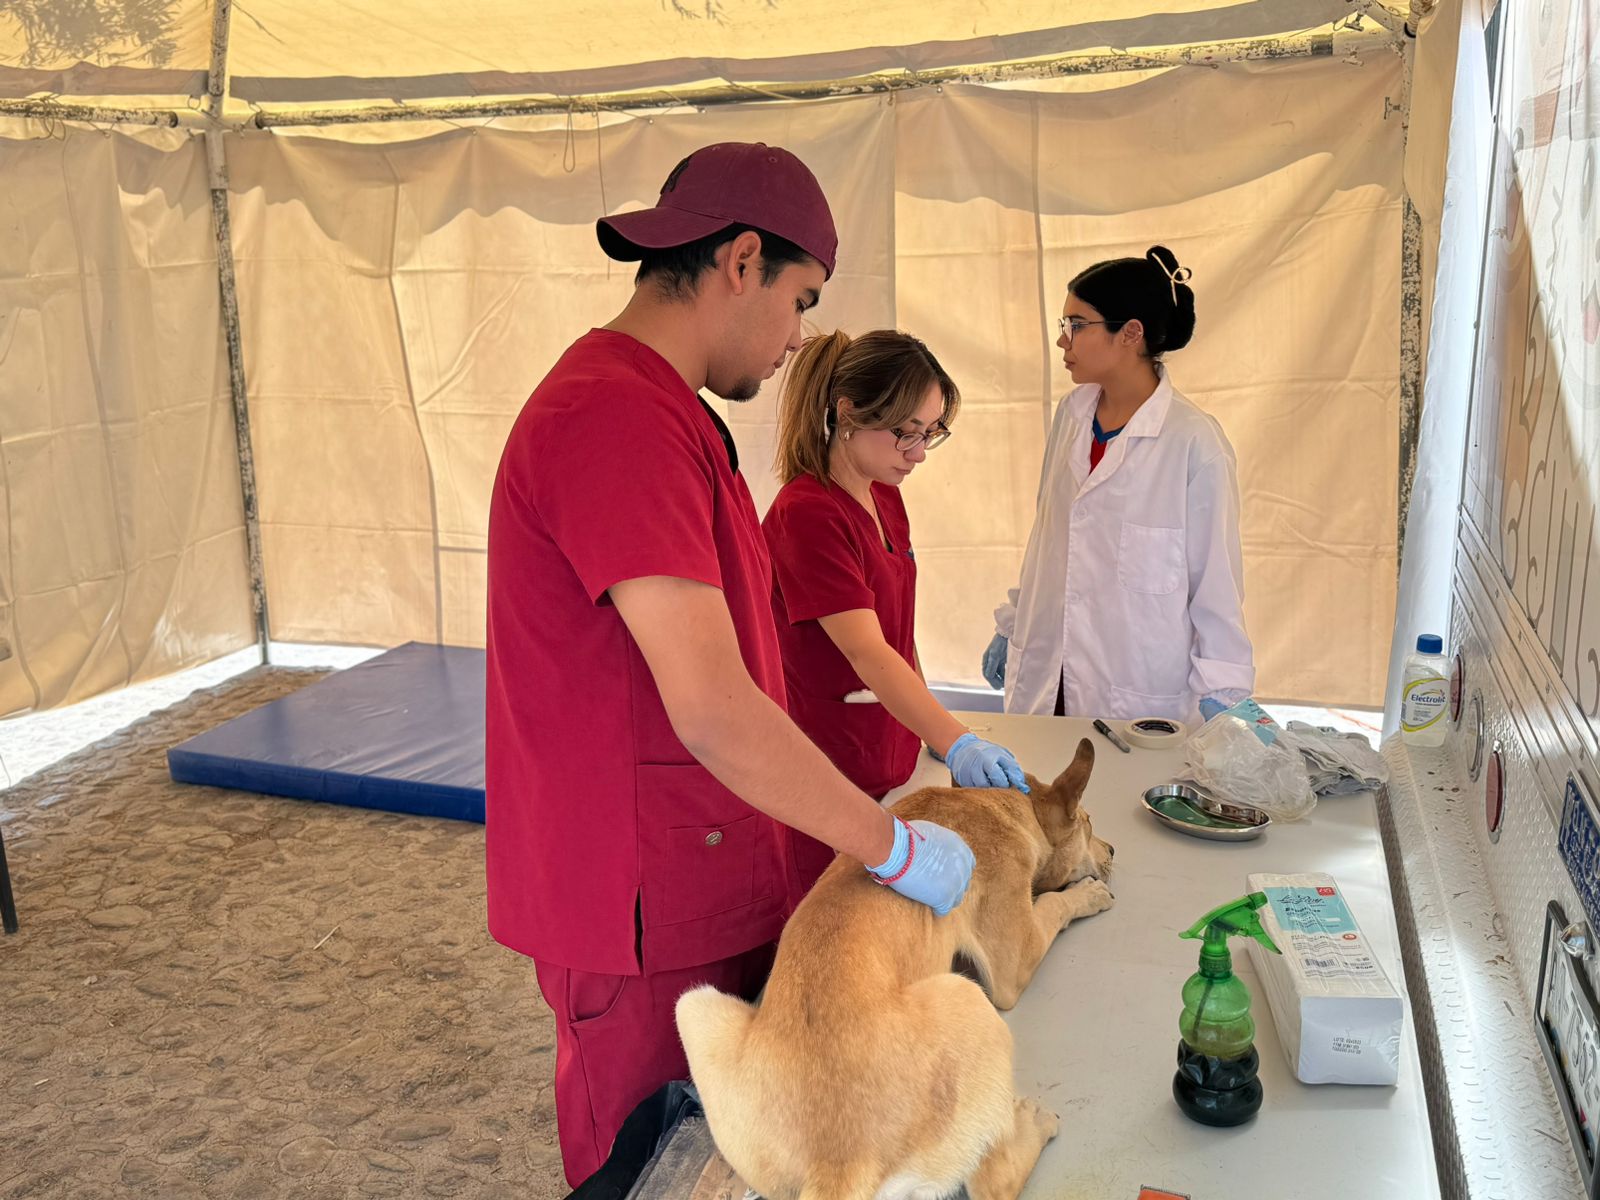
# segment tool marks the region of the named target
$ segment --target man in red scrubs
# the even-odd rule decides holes
[[[771,566],[729,430],[697,394],[702,386],[729,400],[749,400],[800,343],[802,318],[833,269],[837,242],[830,211],[816,179],[792,153],[763,145],[726,143],[697,150],[671,173],[654,208],[600,220],[597,233],[608,256],[641,263],[634,296],[617,319],[574,342],[529,399],[508,438],[493,491],[489,532],[486,766],[488,918],[494,938],[534,959],[539,985],[557,1020],[556,1107],[565,1171],[574,1187],[600,1166],[627,1113],[661,1084],[688,1074],[672,1013],[679,994],[703,982],[750,998],[763,983],[793,894],[785,847],[792,826],[866,865],[881,882],[943,914],[959,903],[971,875],[971,851],[948,829],[894,819],[846,781],[783,713],[784,677],[770,605]]]

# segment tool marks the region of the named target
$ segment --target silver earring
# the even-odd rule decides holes
[[[848,441],[852,435],[852,431],[847,430],[841,435],[844,440]]]

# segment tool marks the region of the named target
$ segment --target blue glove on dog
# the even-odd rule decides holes
[[[982,787],[1015,788],[1026,794],[1029,790],[1023,772],[1008,749],[978,738],[969,731],[956,740],[945,757],[957,787]]]
[[[868,867],[868,871],[878,882],[911,899],[928,906],[939,916],[945,916],[961,902],[969,885],[975,861],[972,851],[959,835],[940,825],[922,820],[908,822],[896,817],[894,843],[889,859],[878,867]]]
[[[986,681],[996,690],[1003,690],[1005,685],[1005,671],[1008,653],[1008,641],[1005,635],[997,633],[983,654],[981,671]]]

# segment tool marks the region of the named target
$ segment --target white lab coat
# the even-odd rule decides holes
[[[1162,716],[1195,722],[1200,699],[1211,695],[1229,704],[1251,693],[1254,683],[1253,653],[1242,614],[1243,583],[1235,454],[1219,424],[1174,390],[1162,366],[1158,388],[1108,445],[1097,469],[1089,471],[1089,450],[1100,387],[1079,386],[1059,403],[1043,463],[1035,522],[1025,554],[1020,583],[995,613],[997,630],[1008,638],[1005,711],[1051,714],[1061,686],[1068,716],[1123,718]]]

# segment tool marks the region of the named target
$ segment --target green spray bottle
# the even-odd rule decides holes
[[[1172,1092],[1180,1108],[1195,1121],[1212,1126],[1234,1126],[1249,1120],[1260,1109],[1263,1093],[1257,1074],[1260,1059],[1253,1045],[1255,1025],[1250,1015],[1249,989],[1232,973],[1228,937],[1247,934],[1275,953],[1281,953],[1261,925],[1256,912],[1268,902],[1264,892],[1256,892],[1213,909],[1179,937],[1202,940],[1198,971],[1187,980],[1182,991],[1184,1005],[1179,1021],[1181,1037]]]

